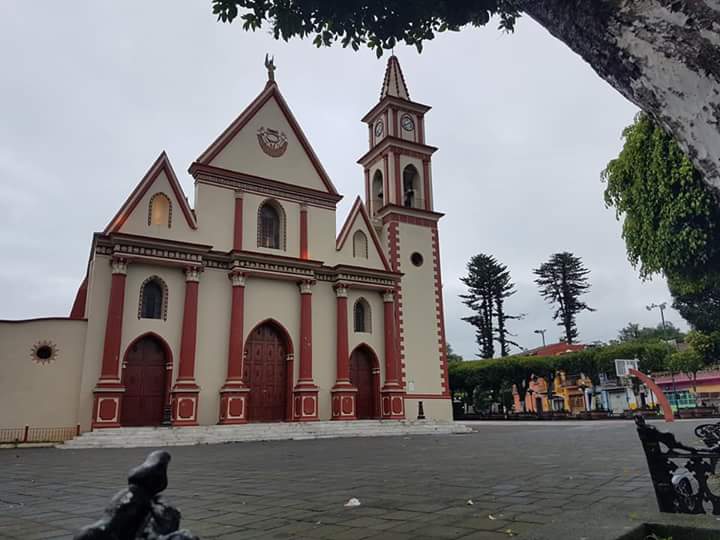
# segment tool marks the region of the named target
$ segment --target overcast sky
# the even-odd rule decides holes
[[[166,150],[192,204],[193,184],[186,168],[262,89],[266,79],[264,53],[275,54],[279,86],[337,188],[345,197],[338,207],[338,228],[362,188],[363,174],[355,160],[367,151],[367,128],[359,120],[377,102],[387,57],[378,60],[371,50],[317,49],[308,41],[275,42],[267,32],[245,33],[240,26],[216,23],[207,0],[33,2],[5,0],[0,5],[0,203],[0,320],[67,315],[85,270],[92,233],[102,230],[161,151]],[[609,340],[629,321],[655,326],[660,313],[646,311],[646,304],[671,300],[663,279],[643,284],[627,261],[620,225],[603,203],[600,170],[621,148],[620,133],[638,110],[602,80],[577,56],[528,18],[522,18],[515,34],[504,35],[491,26],[444,35],[427,44],[421,55],[408,46],[396,49],[412,99],[433,106],[426,118],[426,141],[440,148],[433,158],[435,209],[446,214],[439,225],[448,341],[468,359],[477,352],[473,329],[459,318],[468,314],[458,298],[467,259],[480,252],[492,254],[509,267],[518,291],[506,308],[527,317],[511,325],[521,345],[530,349],[540,343],[533,329],[546,328],[549,343],[562,334],[533,282],[532,270],[555,252],[567,250],[581,256],[591,272],[592,289],[585,300],[598,311],[577,318],[582,341]],[[681,326],[679,314],[669,310],[668,319]]]

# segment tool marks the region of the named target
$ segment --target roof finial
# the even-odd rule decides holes
[[[264,64],[268,72],[268,82],[275,82],[274,72],[276,68],[274,64],[274,56],[270,57],[268,53],[266,53],[265,60]]]

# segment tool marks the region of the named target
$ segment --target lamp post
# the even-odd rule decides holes
[[[661,316],[661,323],[663,331],[664,337],[667,338],[667,332],[665,320],[664,315],[664,311],[667,306],[667,302],[663,302],[659,304],[653,303],[647,306],[646,305],[646,310],[650,311],[655,308],[659,309]]]
[[[546,329],[537,329],[533,331],[536,334],[540,334],[542,338],[542,342],[544,348],[546,345],[545,339],[545,335]]]

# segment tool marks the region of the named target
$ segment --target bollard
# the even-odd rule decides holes
[[[419,420],[423,420],[426,418],[424,413],[423,402],[419,400],[418,405],[418,412],[417,419]]]

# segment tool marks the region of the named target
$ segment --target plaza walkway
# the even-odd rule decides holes
[[[202,538],[323,538],[343,540],[367,538],[400,539],[459,538],[498,539],[511,537],[530,538],[545,526],[556,527],[583,519],[632,519],[633,515],[655,511],[655,500],[637,435],[631,422],[569,422],[522,425],[485,423],[473,425],[474,433],[463,435],[243,443],[173,448],[166,497],[183,511],[183,525]],[[126,484],[126,470],[142,461],[148,449],[61,450],[53,449],[0,449],[0,538],[31,539],[70,536],[74,530],[97,519],[112,495]],[[681,421],[670,427],[688,442],[695,442],[691,431],[698,421]],[[360,499],[361,507],[345,508],[343,504],[352,497]],[[585,538],[595,538],[590,530]]]

